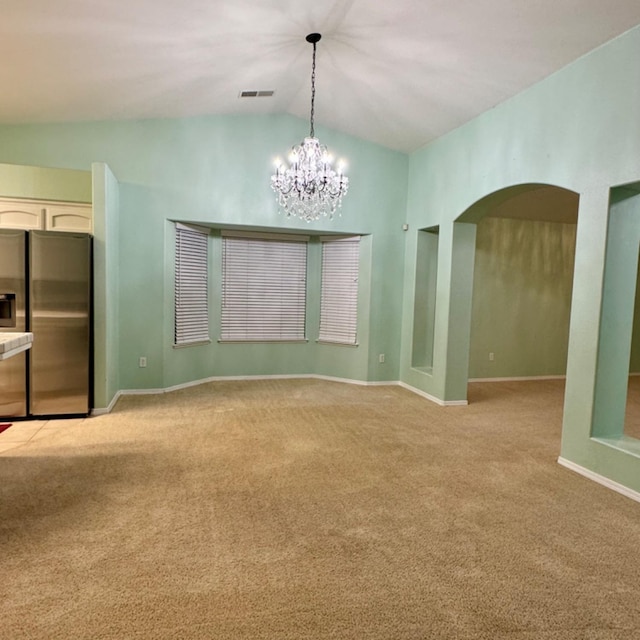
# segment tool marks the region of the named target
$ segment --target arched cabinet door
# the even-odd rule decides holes
[[[91,204],[38,200],[4,198],[0,197],[0,228],[27,230],[48,230],[52,231],[93,233],[93,214]]]
[[[91,205],[83,204],[59,203],[51,203],[46,205],[45,214],[45,229],[53,231],[68,231],[75,232],[92,233],[92,209]]]
[[[27,200],[13,200],[0,198],[0,228],[10,229],[31,230],[39,230],[44,229],[44,203]]]

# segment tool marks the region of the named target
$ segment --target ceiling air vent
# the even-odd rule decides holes
[[[246,90],[241,92],[239,97],[244,98],[267,97],[272,97],[274,94],[274,90]]]

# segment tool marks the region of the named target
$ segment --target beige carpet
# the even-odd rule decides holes
[[[362,387],[312,380],[215,383],[165,395],[122,398],[114,413],[65,429],[0,456],[0,637],[10,639],[348,639],[602,640],[640,638],[640,505],[558,466],[563,390],[561,382],[472,384],[469,407],[439,407],[398,387]]]

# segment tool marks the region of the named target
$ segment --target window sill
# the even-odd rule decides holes
[[[640,440],[624,435],[617,438],[610,438],[592,437],[591,440],[612,448],[640,459]]]
[[[308,343],[308,339],[234,339],[218,339],[218,344],[304,344]]]
[[[320,339],[316,340],[317,344],[334,346],[345,347],[358,347],[360,343],[349,343],[333,341],[325,340],[321,340]]]
[[[174,349],[179,349],[196,346],[201,346],[211,344],[211,338],[206,340],[202,340],[190,342],[180,343],[178,344],[174,343],[173,346]]]
[[[418,372],[422,374],[425,374],[429,376],[433,376],[433,367],[429,366],[423,366],[421,367],[411,367],[411,370],[414,371]]]

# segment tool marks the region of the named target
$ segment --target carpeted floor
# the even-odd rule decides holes
[[[275,639],[403,640],[407,639],[602,640],[640,638],[640,505],[558,465],[563,389],[561,381],[471,384],[469,407],[439,407],[399,387],[358,387],[313,379],[213,383],[165,395],[122,398],[115,411],[0,455],[0,637],[10,639]]]

